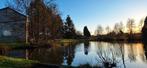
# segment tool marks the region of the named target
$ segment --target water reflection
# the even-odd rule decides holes
[[[9,49],[6,47],[7,48],[3,47],[0,47],[0,55],[7,55]]]
[[[96,67],[113,68],[113,67],[120,68],[146,68],[147,66],[147,59],[146,61],[147,55],[147,46],[146,44],[138,43],[115,43],[97,42],[86,42],[82,43],[63,43],[61,44],[57,43],[53,43],[51,49],[50,47],[46,47],[30,49],[12,49],[8,47],[2,45],[1,47],[0,45],[0,54],[3,55],[15,57],[25,58],[28,59],[35,60],[39,61],[43,63],[54,64],[61,65],[78,66],[87,66]]]
[[[117,55],[120,54],[118,50],[115,49],[117,49],[116,45],[115,47],[110,45],[110,44],[107,43],[107,45],[106,43],[104,47],[102,43],[98,43],[97,45],[98,47],[97,51],[97,55],[100,57],[96,59],[98,59],[98,61],[102,61],[100,62],[104,65],[103,66],[107,68],[116,67],[116,63],[118,62]]]
[[[144,51],[146,59],[147,57],[147,42],[143,42],[144,46]]]
[[[89,42],[84,42],[84,51],[85,55],[89,55],[88,54]]]
[[[70,44],[65,47],[64,50],[64,54],[65,52],[64,56],[64,60],[62,61],[65,61],[65,65],[71,65],[73,60],[75,51],[74,52],[75,46],[70,43]]]

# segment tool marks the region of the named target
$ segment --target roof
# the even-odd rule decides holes
[[[20,13],[15,10],[8,7],[5,8],[1,9],[0,10],[0,23],[11,22],[17,21],[21,21],[26,19],[26,16]]]

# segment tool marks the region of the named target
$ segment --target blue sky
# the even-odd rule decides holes
[[[6,1],[7,0],[1,0],[0,3],[0,8],[4,8],[6,4],[5,5]]]
[[[114,24],[121,21],[125,24],[128,18],[132,18],[136,20],[137,23],[138,21],[146,16],[147,16],[147,0],[56,0],[56,2],[58,6],[60,12],[63,19],[65,19],[67,15],[70,15],[74,23],[77,30],[83,31],[83,27],[86,26],[87,26],[92,34],[93,34],[97,26],[98,25],[102,25],[104,27],[109,26],[113,27]],[[5,4],[4,3],[5,0],[1,0],[0,3],[0,8],[3,8]]]
[[[95,28],[96,30],[97,25],[102,25],[104,27],[109,26],[113,27],[114,24],[121,21],[125,24],[129,17],[135,19],[136,23],[138,23],[140,19],[145,18],[143,17],[147,16],[147,0],[57,0],[58,7],[61,12],[62,17],[65,19],[68,14],[72,17],[73,21],[75,24],[76,29],[82,31],[84,26],[88,26],[90,32],[94,33]]]

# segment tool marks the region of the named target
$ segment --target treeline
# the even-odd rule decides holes
[[[138,22],[137,24],[134,19],[128,19],[125,25],[123,22],[115,23],[116,24],[112,27],[113,26],[108,26],[104,28],[100,25],[98,25],[95,31],[95,34],[98,38],[99,40],[103,39],[101,40],[118,40],[125,41],[123,40],[132,41],[137,41],[141,40],[141,36],[142,28],[144,24],[144,19],[140,20],[139,24]]]
[[[142,28],[144,23],[144,19],[140,20],[139,24],[138,22],[137,24],[134,19],[128,19],[125,25],[123,22],[115,23],[114,26],[106,26],[105,28],[100,25],[98,25],[95,31],[95,35],[101,35],[108,34],[106,35],[111,34],[115,35],[125,33],[132,34],[137,33],[141,33]]]

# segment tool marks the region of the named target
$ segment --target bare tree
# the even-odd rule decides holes
[[[114,26],[114,31],[117,35],[119,32],[119,23],[116,23]]]
[[[123,22],[120,22],[119,25],[119,30],[123,32],[124,28]]]
[[[103,27],[100,25],[98,25],[95,31],[95,34],[98,35],[102,35],[103,33]]]
[[[108,25],[106,28],[106,32],[108,35],[111,31],[111,29]]]
[[[116,23],[114,27],[114,31],[116,34],[120,34],[123,33],[123,23],[121,21],[120,23]]]
[[[135,23],[134,19],[128,19],[127,25],[126,26],[129,34],[132,35],[134,33]]]
[[[114,68],[112,67],[116,68],[115,67],[117,68],[118,65],[116,65],[121,63],[119,62],[123,59],[124,61],[124,48],[120,48],[125,46],[117,44],[110,44],[110,43],[105,46],[109,46],[107,47],[105,47],[101,44],[104,44],[100,42],[96,44],[98,45],[97,48],[98,48],[96,54],[97,52],[98,58],[95,60],[99,60],[97,61],[102,62],[105,67],[106,68]],[[125,68],[125,66],[123,67]]]
[[[7,4],[6,5],[11,8],[16,10],[26,15],[28,15],[29,11],[28,13],[29,6],[30,8],[30,3],[34,1],[38,1],[36,0],[12,0],[14,1],[11,0],[7,0]],[[51,8],[53,9],[51,10],[56,10],[56,14],[57,12],[57,6],[56,8],[55,0],[40,0],[43,1],[46,6],[46,7]]]
[[[12,0],[14,1],[10,0],[7,0],[7,4],[8,2],[7,6],[20,12],[26,15],[28,15],[28,9],[30,5],[30,3],[34,0]]]

